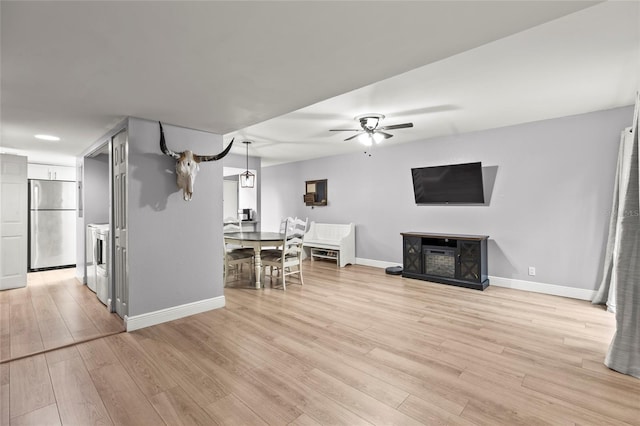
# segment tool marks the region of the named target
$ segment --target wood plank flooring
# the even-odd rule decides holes
[[[305,286],[300,286],[292,279],[285,292],[278,289],[253,290],[240,286],[224,289],[227,307],[130,333],[119,334],[0,365],[0,425],[44,424],[199,425],[312,425],[335,424],[353,425],[426,424],[481,425],[640,425],[640,380],[608,370],[602,363],[615,327],[613,316],[588,302],[494,287],[483,292],[385,275],[383,270],[356,265],[338,270],[332,262],[304,263]],[[33,326],[25,319],[19,327],[28,331]]]
[[[123,321],[115,314],[109,313],[92,292],[75,278],[75,268],[69,268],[29,273],[27,287],[0,291],[0,362],[18,358],[124,330]]]

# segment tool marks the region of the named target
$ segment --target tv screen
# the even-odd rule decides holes
[[[420,168],[412,168],[412,175],[415,199],[416,204],[446,204],[450,203],[469,204],[484,204],[484,197],[482,171],[482,166],[480,162]]]

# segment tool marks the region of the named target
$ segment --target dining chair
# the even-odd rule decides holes
[[[235,272],[236,278],[241,270],[243,264],[248,264],[250,271],[254,271],[253,265],[254,257],[253,250],[250,252],[241,250],[228,250],[225,242],[223,254],[224,258],[224,286],[227,286],[228,279],[230,272]]]
[[[223,234],[234,233],[243,233],[241,222],[235,218],[229,217],[224,219],[223,228]],[[254,251],[253,248],[249,248],[231,244],[225,244],[225,251],[240,251],[250,253],[253,255]]]
[[[226,288],[229,273],[233,271],[237,277],[238,273],[242,271],[244,264],[248,264],[252,272],[253,271],[254,259],[254,249],[249,247],[243,247],[238,245],[226,243],[223,237],[224,257],[224,284]],[[229,217],[224,219],[223,228],[223,234],[236,233],[242,233],[242,226],[240,221],[235,218]]]
[[[224,219],[223,224],[223,231],[225,234],[228,233],[242,232],[242,228],[241,223],[238,219],[230,217],[228,217]]]
[[[288,223],[289,224],[293,224],[294,220],[294,218],[292,217],[285,217],[287,218],[282,218],[280,224],[279,232],[284,234],[286,231]]]
[[[290,217],[285,217],[281,219],[279,230],[279,233],[284,234],[286,233],[287,227],[288,225],[293,226],[295,219],[296,218],[288,216]],[[278,271],[278,267],[272,265],[269,269],[269,274],[272,275],[275,269],[276,273]],[[276,246],[268,247],[267,250],[272,249],[281,250],[283,246],[280,245]]]
[[[262,264],[263,272],[266,267],[274,267],[278,269],[278,277],[282,277],[282,284],[283,290],[286,290],[286,276],[294,274],[298,274],[300,280],[300,284],[303,285],[302,263],[302,241],[309,220],[304,220],[296,218],[292,219],[289,218],[285,227],[285,234],[283,240],[281,249],[272,249],[261,252]]]
[[[279,233],[284,234],[286,233],[287,226],[289,223],[293,224],[295,218],[291,217],[286,217],[281,219],[279,230]],[[272,249],[279,250],[283,249],[282,248],[281,244],[276,246],[270,246],[262,250],[264,251]],[[270,275],[273,274],[274,268],[277,272],[277,267],[270,267],[269,272]]]

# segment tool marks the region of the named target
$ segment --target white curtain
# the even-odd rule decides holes
[[[638,123],[640,112],[640,94],[637,94],[632,127],[625,129],[622,134],[619,152],[608,241],[605,258],[603,279],[593,303],[607,303],[607,309],[616,314],[616,331],[605,359],[605,365],[614,370],[640,378],[640,203],[640,175],[638,145]]]

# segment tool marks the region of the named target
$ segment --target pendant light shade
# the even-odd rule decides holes
[[[240,184],[242,188],[253,188],[255,184],[255,175],[247,170],[247,171],[240,174]]]
[[[248,166],[248,148],[252,141],[243,141],[244,144],[246,144],[246,171],[239,175],[240,181],[240,186],[243,188],[253,188],[255,184],[255,175],[249,171]]]

